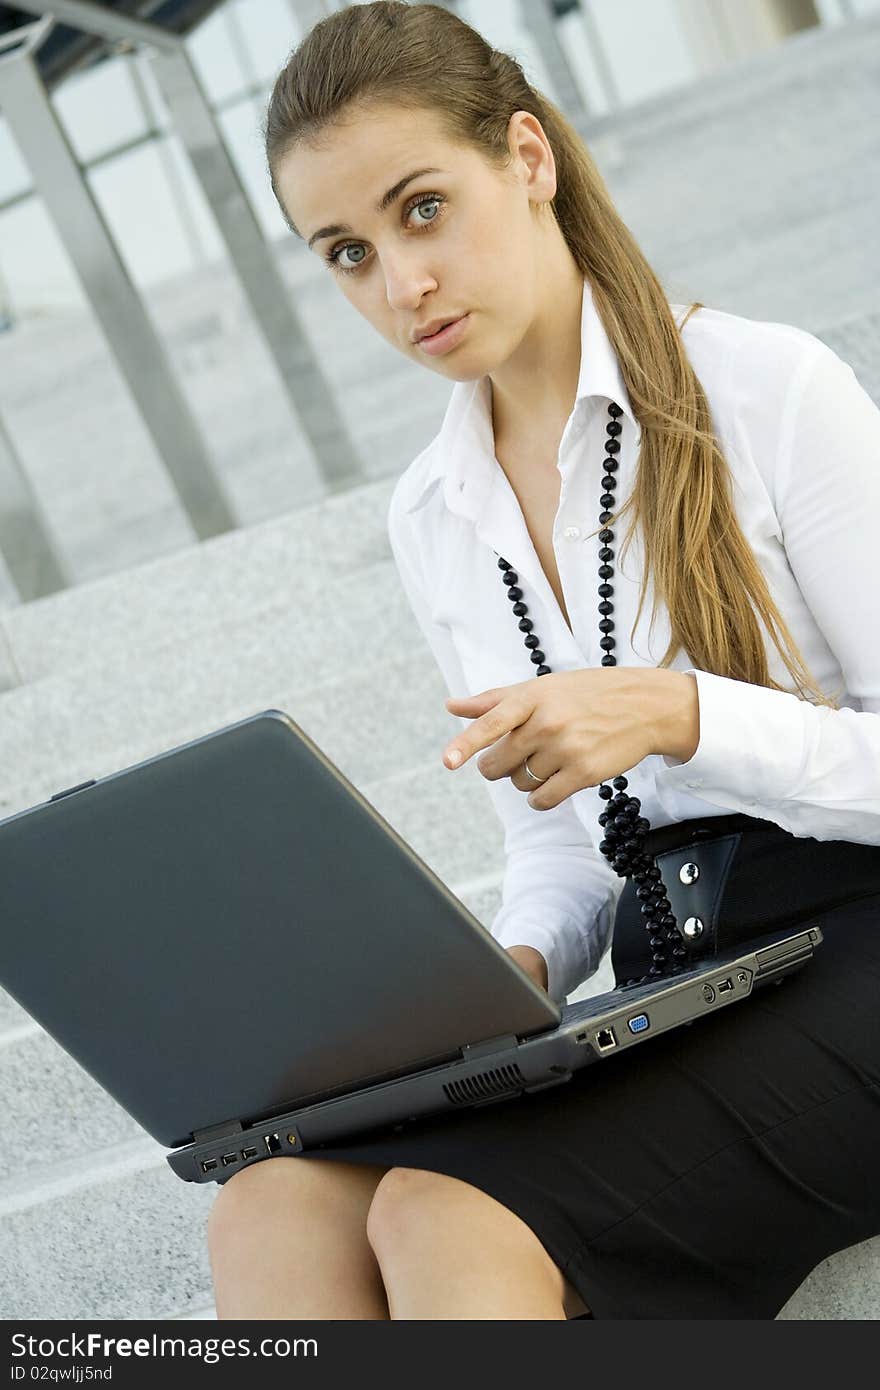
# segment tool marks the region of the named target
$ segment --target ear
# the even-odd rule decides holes
[[[557,185],[555,159],[547,136],[538,118],[528,111],[517,111],[511,116],[508,129],[508,142],[522,182],[532,202],[539,204],[548,203],[555,197]]]

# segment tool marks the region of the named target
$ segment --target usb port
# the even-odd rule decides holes
[[[718,993],[721,994],[729,992],[733,990],[733,984],[731,978],[727,978],[717,983],[716,988]]]
[[[596,1037],[596,1043],[599,1050],[602,1051],[610,1050],[617,1046],[617,1040],[613,1028],[609,1027],[598,1031]]]
[[[256,1145],[242,1150],[242,1158],[248,1159],[256,1156],[258,1151]]]
[[[228,1166],[238,1161],[239,1156],[237,1152],[228,1154],[222,1155],[221,1161],[224,1166]]]
[[[208,1172],[217,1169],[217,1159],[210,1159],[201,1162],[201,1167],[203,1172]]]

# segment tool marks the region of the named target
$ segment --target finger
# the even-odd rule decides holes
[[[532,686],[534,681],[530,682],[517,682],[507,686],[490,688],[469,696],[451,696],[446,699],[445,705],[468,706],[468,714],[475,705],[480,705],[480,713],[512,694],[521,690],[524,685]]]
[[[521,696],[509,696],[476,718],[470,728],[456,738],[444,751],[444,759],[449,767],[459,766],[475,753],[489,746],[526,720],[531,714],[531,702]]]
[[[578,790],[582,789],[583,784],[572,772],[561,769],[540,786],[535,787],[527,796],[528,803],[534,810],[551,810]]]
[[[449,697],[445,702],[447,708],[463,717],[475,719],[488,709],[494,706],[504,691],[497,687],[471,696]],[[469,755],[461,744],[457,741],[444,750],[443,758],[448,766],[455,767],[461,764]]]
[[[508,694],[507,689],[492,689],[492,691],[482,691],[477,695],[450,695],[445,708],[472,720],[478,714],[484,714]]]
[[[536,781],[526,773],[524,765],[526,760],[530,760],[530,767],[536,778],[544,775],[534,763],[536,757],[541,758],[532,744],[526,745],[522,728],[504,737],[478,759],[477,768],[487,780],[496,780],[508,776],[519,790],[528,791],[536,787]]]
[[[495,704],[508,692],[509,688],[493,688],[470,696],[450,697],[446,700],[446,704],[466,705],[471,706],[476,702],[487,702],[484,708],[488,708],[490,704]]]
[[[525,793],[530,793],[538,790],[539,784],[535,779],[540,779],[540,784],[545,786],[553,772],[559,772],[559,768],[551,770],[548,765],[544,771],[540,765],[542,755],[529,753],[526,757],[521,757],[508,773],[513,784],[517,789]],[[528,760],[530,772],[535,775],[530,777],[524,766]]]

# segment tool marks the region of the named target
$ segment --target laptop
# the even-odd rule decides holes
[[[0,822],[0,985],[168,1152],[167,1163],[185,1181],[222,1182],[247,1164],[365,1133],[419,1122],[422,1116],[503,1101],[567,1081],[577,1068],[615,1055],[750,995],[756,987],[803,966],[823,938],[818,925],[778,932],[670,978],[624,987],[562,1007],[550,999],[297,724],[286,713],[271,708],[104,778],[85,781]]]

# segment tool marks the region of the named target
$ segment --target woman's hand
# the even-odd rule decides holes
[[[447,767],[460,766],[481,749],[490,748],[477,764],[482,775],[492,781],[507,775],[535,809],[549,810],[580,789],[593,787],[633,768],[648,755],[662,753],[686,761],[694,755],[699,742],[699,707],[696,677],[666,668],[599,667],[549,674],[512,685],[487,690],[470,697],[451,697],[445,702],[451,713],[474,719],[473,724],[450,743],[443,754]],[[524,759],[535,776],[546,780],[540,786],[526,775]]]
[[[546,961],[542,954],[534,948],[524,945],[516,945],[505,948],[508,953],[539,987],[547,991],[548,985],[548,969]]]

